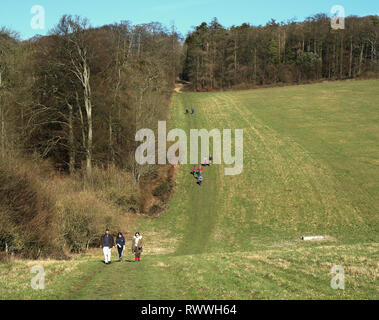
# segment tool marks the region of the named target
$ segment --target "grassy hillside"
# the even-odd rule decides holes
[[[127,228],[132,232],[139,230],[144,236],[146,249],[141,263],[117,263],[107,266],[101,264],[101,251],[95,251],[71,261],[60,262],[45,261],[47,273],[46,289],[38,292],[28,289],[30,277],[28,266],[33,263],[16,262],[0,266],[0,298],[108,298],[112,296],[116,299],[281,299],[355,298],[378,299],[377,277],[379,269],[378,213],[379,204],[379,80],[338,82],[311,85],[218,93],[176,93],[172,103],[170,126],[188,130],[192,128],[244,129],[244,169],[242,175],[225,177],[222,165],[205,168],[203,186],[199,187],[190,173],[191,164],[182,166],[176,171],[176,191],[167,211],[161,217],[154,219],[139,217]],[[345,269],[345,291],[330,288],[330,270],[333,265],[342,265]],[[319,242],[304,242],[299,239],[304,234],[327,234],[327,240]],[[184,115],[185,107],[197,109],[194,117]]]

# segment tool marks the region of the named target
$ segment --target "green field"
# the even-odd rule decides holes
[[[71,261],[19,261],[0,265],[0,299],[7,299],[231,299],[378,299],[379,241],[379,80],[366,80],[215,93],[177,93],[173,97],[169,127],[187,130],[194,128],[244,129],[244,170],[240,176],[225,176],[223,164],[205,168],[203,186],[199,187],[189,172],[192,165],[184,165],[176,170],[176,189],[167,211],[157,218],[138,217],[132,226],[127,226],[130,232],[138,230],[144,235],[146,248],[141,263],[128,262],[103,265],[101,251],[92,251]],[[30,290],[30,266],[41,263],[46,269],[46,290]],[[335,265],[342,265],[345,271],[345,290],[332,290],[330,268]],[[327,235],[327,240],[306,242],[299,239],[303,235]],[[194,117],[184,115],[184,110],[193,106],[197,109]]]

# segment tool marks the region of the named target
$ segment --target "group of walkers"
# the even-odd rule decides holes
[[[212,154],[211,156],[210,154],[209,158],[205,157],[202,164],[201,163],[198,167],[194,166],[193,167],[191,171],[191,174],[197,179],[197,183],[200,187],[202,184],[203,180],[203,176],[202,174],[203,170],[203,166],[209,166],[212,164],[213,160]]]
[[[120,263],[123,259],[123,254],[125,249],[126,243],[125,238],[121,232],[118,232],[115,242],[113,235],[109,233],[109,229],[106,229],[105,234],[102,235],[100,241],[100,246],[103,250],[104,256],[104,260],[105,264],[111,264],[111,251],[114,246],[116,246],[118,251],[119,259]],[[143,250],[143,242],[142,235],[138,232],[136,232],[132,239],[131,248],[132,253],[135,255],[135,261],[140,261],[141,254]]]
[[[201,186],[203,182],[203,177],[202,173],[203,169],[203,166],[209,166],[211,165],[213,160],[212,155],[210,155],[209,158],[205,157],[202,163],[198,167],[194,166],[193,167],[191,171],[191,174],[196,178],[197,182],[198,185]],[[189,111],[187,107],[185,110],[185,115],[189,114]],[[194,115],[195,110],[192,107],[191,114],[192,115]]]
[[[195,110],[196,109],[192,108],[191,113],[191,115],[194,115]],[[187,107],[185,110],[185,114],[189,114],[189,111]]]

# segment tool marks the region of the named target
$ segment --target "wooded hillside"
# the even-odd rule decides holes
[[[194,89],[199,90],[225,89],[237,86],[251,86],[284,83],[292,83],[323,79],[341,79],[372,75],[379,72],[379,62],[377,53],[379,46],[379,16],[358,17],[352,16],[346,18],[344,24],[345,28],[336,30],[331,28],[330,18],[324,14],[317,14],[301,22],[290,21],[278,23],[273,19],[264,26],[254,26],[247,24],[226,28],[219,24],[216,18],[209,24],[203,23],[188,35],[185,41],[186,55],[183,72],[183,78],[191,82]]]
[[[90,173],[93,164],[98,165],[114,164],[119,167],[134,170],[134,138],[137,127],[155,128],[158,119],[162,120],[167,118],[169,100],[177,73],[180,50],[178,35],[174,32],[170,33],[157,23],[134,26],[127,22],[104,26],[100,28],[91,28],[86,19],[64,15],[47,37],[36,37],[27,41],[19,41],[16,35],[3,28],[0,32],[0,139],[1,154],[10,149],[28,153],[36,153],[44,159],[48,158],[52,160],[57,169],[72,172],[83,167]]]

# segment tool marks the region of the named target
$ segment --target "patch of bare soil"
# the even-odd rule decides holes
[[[183,85],[184,84],[179,83],[175,84],[174,92],[175,91],[177,93],[181,93],[182,87],[183,89]]]

